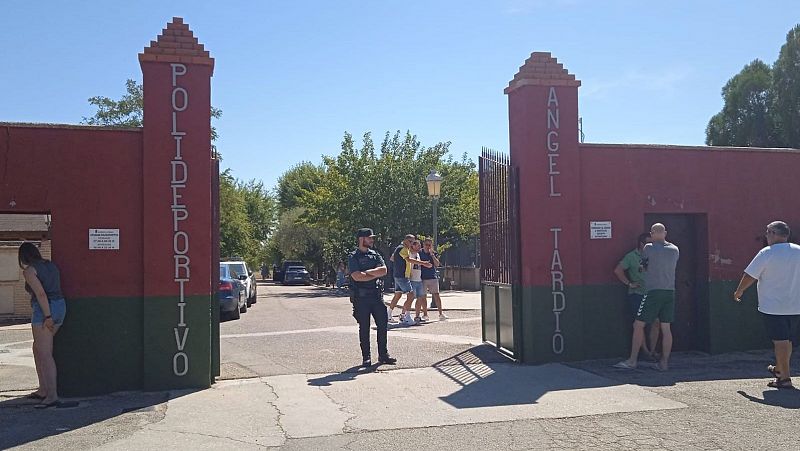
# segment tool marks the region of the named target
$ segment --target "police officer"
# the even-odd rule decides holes
[[[374,318],[377,328],[377,338],[379,358],[379,362],[383,364],[395,364],[397,360],[389,356],[387,346],[388,317],[386,308],[383,302],[380,278],[386,275],[387,271],[384,261],[380,254],[371,249],[374,242],[373,230],[369,228],[362,228],[357,231],[358,247],[348,256],[348,270],[350,279],[351,299],[353,306],[353,316],[359,324],[359,337],[363,361],[362,366],[372,366],[369,337],[370,333],[370,316]]]

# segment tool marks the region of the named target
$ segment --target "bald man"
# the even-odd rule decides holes
[[[632,369],[637,367],[638,354],[644,340],[644,326],[653,322],[659,319],[662,336],[662,354],[659,362],[654,364],[654,368],[663,371],[668,370],[668,365],[673,339],[670,326],[674,319],[675,303],[675,275],[679,254],[678,247],[666,241],[667,232],[665,226],[660,223],[652,224],[650,232],[652,242],[645,245],[642,251],[642,260],[647,291],[640,304],[634,321],[631,351],[630,358],[613,366],[617,368]]]

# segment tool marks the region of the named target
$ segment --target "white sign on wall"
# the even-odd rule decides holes
[[[612,239],[612,221],[590,221],[590,239]]]
[[[119,250],[119,229],[89,229],[89,250]]]

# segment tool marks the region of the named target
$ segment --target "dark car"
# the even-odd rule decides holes
[[[220,304],[220,319],[224,320],[239,319],[241,314],[247,311],[246,287],[237,277],[233,277],[229,265],[220,265],[220,278],[218,288],[218,296]]]
[[[289,266],[284,274],[283,285],[295,284],[299,284],[310,285],[311,281],[311,277],[309,273],[304,266]]]
[[[297,260],[284,260],[281,266],[275,266],[273,272],[273,281],[278,282],[283,282],[286,273],[290,267],[304,267],[304,262]]]

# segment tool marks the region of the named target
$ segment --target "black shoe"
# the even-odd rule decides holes
[[[372,364],[371,359],[364,359],[362,363],[362,367],[370,367]]]
[[[392,365],[396,364],[397,360],[398,359],[394,358],[386,356],[387,357],[382,357],[379,359],[379,363],[383,364],[387,364]]]

